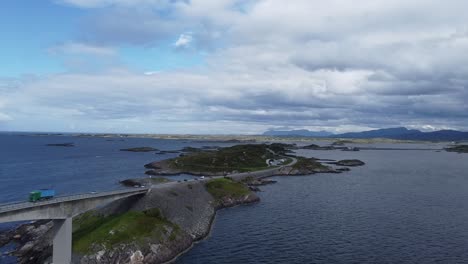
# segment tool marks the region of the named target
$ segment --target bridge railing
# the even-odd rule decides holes
[[[26,208],[57,203],[78,200],[97,197],[102,197],[112,195],[130,193],[140,192],[149,190],[146,188],[139,188],[137,189],[126,189],[110,191],[103,192],[97,193],[90,193],[70,195],[59,196],[55,196],[54,198],[47,200],[43,200],[35,202],[15,202],[3,204],[0,204],[0,213]]]

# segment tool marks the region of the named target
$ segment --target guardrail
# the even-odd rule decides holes
[[[52,204],[72,201],[85,199],[102,197],[120,194],[131,193],[143,193],[144,191],[148,191],[148,188],[138,188],[138,189],[109,191],[98,193],[93,193],[79,194],[64,196],[57,196],[51,199],[34,202],[16,202],[4,204],[0,204],[0,213],[22,209]]]

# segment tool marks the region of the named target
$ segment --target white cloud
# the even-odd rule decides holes
[[[185,48],[189,46],[192,42],[193,41],[193,37],[192,37],[191,33],[182,33],[173,45],[177,48]]]
[[[162,71],[147,71],[142,74],[146,75],[154,75],[159,73]]]
[[[31,81],[20,85],[14,94],[8,94],[9,113],[17,113],[25,120],[32,119],[74,120],[78,130],[85,126],[119,128],[131,120],[133,128],[183,132],[183,124],[196,131],[203,124],[206,131],[242,132],[247,130],[259,132],[273,126],[308,127],[331,129],[341,132],[370,128],[404,125],[426,129],[446,127],[467,129],[468,107],[468,31],[465,12],[468,8],[468,2],[460,0],[437,1],[433,0],[360,0],[351,2],[347,0],[316,1],[296,0],[288,3],[278,0],[165,1],[161,0],[65,0],[70,4],[85,8],[103,8],[82,28],[89,42],[71,42],[54,48],[58,53],[114,56],[119,51],[115,47],[130,45],[145,47],[177,39],[172,45],[177,48],[203,49],[206,53],[206,66],[192,70],[137,73],[125,71],[88,74],[68,73]],[[175,37],[174,32],[187,32]]]
[[[113,56],[117,54],[116,48],[102,46],[92,45],[84,43],[70,42],[63,44],[54,46],[49,49],[50,52],[54,54],[77,55],[82,55],[107,56]]]

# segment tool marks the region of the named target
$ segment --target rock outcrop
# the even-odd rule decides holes
[[[15,251],[11,252],[10,254],[18,257],[18,264],[41,263],[50,263],[52,250],[52,232],[53,222],[48,220],[40,220],[30,224],[22,225],[13,230],[3,233],[0,237],[0,246],[13,242],[18,245]]]
[[[92,244],[92,249],[87,253],[74,253],[73,263],[88,264],[112,264],[116,263],[155,264],[169,261],[188,249],[196,241],[202,239],[208,235],[217,209],[260,201],[253,191],[240,196],[227,196],[220,199],[214,198],[207,190],[203,181],[192,181],[164,185],[156,190],[152,190],[145,197],[124,199],[112,203],[94,212],[99,215],[118,215],[129,211],[142,212],[157,208],[164,220],[169,223],[161,236],[154,240],[146,239],[119,244],[108,248],[103,243]],[[35,264],[50,261],[51,253],[52,236],[51,232],[53,225],[53,221],[36,221],[35,223],[23,225],[6,236],[10,237],[2,242],[7,243],[14,240],[18,243],[18,248],[13,254],[19,257],[19,263]],[[173,232],[175,227],[177,232]]]
[[[468,145],[453,145],[455,146],[450,146],[445,148],[446,151],[449,152],[466,153],[468,153]]]
[[[74,143],[52,143],[50,144],[46,144],[46,146],[61,147],[73,147],[75,146]]]
[[[329,164],[332,164],[340,166],[352,167],[361,166],[365,165],[366,164],[362,161],[355,159],[351,159],[349,160],[342,160],[334,162],[330,162]]]
[[[137,152],[153,152],[158,151],[158,149],[151,147],[132,147],[134,148],[130,148],[120,149],[120,151]]]

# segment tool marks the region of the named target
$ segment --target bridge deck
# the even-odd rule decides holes
[[[159,184],[151,186],[151,188],[140,188],[126,189],[111,191],[95,193],[78,194],[74,195],[64,196],[57,196],[52,199],[34,202],[19,202],[3,204],[0,204],[0,214],[7,212],[35,207],[40,206],[60,203],[64,202],[109,196],[121,194],[132,193],[144,193],[151,189],[157,189],[169,187],[177,183],[176,181],[172,181],[164,184]],[[268,169],[259,171],[240,173],[233,174],[227,175],[235,178],[245,176],[264,177],[263,175],[272,176],[269,173],[277,170],[282,167],[286,166],[290,166],[294,165],[297,161],[297,159],[293,157],[289,157],[292,158],[292,163],[278,167]],[[207,181],[214,178],[220,178],[224,176],[216,176],[200,180],[201,181]]]
[[[17,202],[4,204],[0,204],[0,214],[6,212],[35,207],[40,206],[53,204],[71,201],[94,198],[109,196],[120,194],[143,193],[147,192],[150,188],[137,188],[133,189],[127,189],[111,191],[95,193],[78,194],[74,195],[62,196],[57,196],[49,200],[45,200],[34,202]]]

